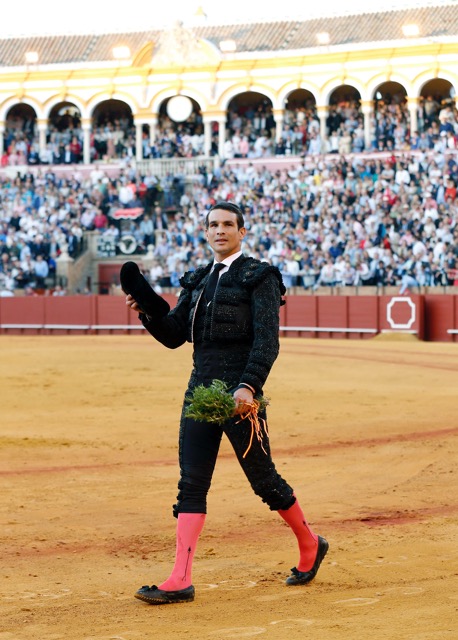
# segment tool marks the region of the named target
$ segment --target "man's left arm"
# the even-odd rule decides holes
[[[256,287],[252,292],[251,303],[252,322],[254,337],[249,359],[239,383],[252,388],[256,395],[261,392],[267,378],[279,352],[279,313],[281,298],[279,280],[273,273],[269,273]]]

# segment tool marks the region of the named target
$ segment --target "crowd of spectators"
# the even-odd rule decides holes
[[[279,267],[287,286],[315,290],[319,287],[368,286],[397,286],[402,293],[411,288],[453,285],[457,282],[458,236],[458,154],[433,151],[365,156],[318,156],[294,163],[287,169],[271,170],[261,163],[225,163],[211,175],[203,170],[193,184],[186,184],[183,177],[168,175],[162,181],[154,176],[139,176],[133,164],[127,163],[118,176],[110,178],[97,164],[86,178],[76,171],[70,179],[58,178],[52,168],[39,169],[36,174],[29,172],[14,179],[2,178],[0,184],[0,289],[7,293],[21,288],[29,293],[39,290],[55,291],[56,283],[56,262],[64,252],[75,258],[81,252],[85,231],[93,231],[120,253],[127,237],[135,242],[136,252],[148,254],[153,266],[146,275],[156,288],[175,287],[184,271],[206,263],[210,258],[203,223],[206,210],[217,200],[232,200],[244,207],[248,232],[245,242],[246,253]],[[112,214],[120,209],[143,209],[143,216],[118,222]]]
[[[365,151],[454,150],[458,149],[458,113],[455,101],[428,96],[418,101],[416,130],[412,130],[406,99],[400,94],[374,100],[370,126],[370,145],[366,145],[363,116],[359,99],[344,99],[330,105],[326,121],[326,134],[323,138],[315,103],[310,100],[299,106],[286,106],[280,138],[277,141],[276,124],[271,106],[266,103],[256,106],[239,106],[228,111],[226,138],[224,145],[224,158],[264,158],[286,155],[296,156],[357,153]],[[38,133],[34,119],[15,116],[7,119],[4,140],[4,152],[1,162],[3,166],[49,164],[77,164],[83,161],[83,135],[79,116],[69,110],[51,119],[46,136],[46,147],[40,150]],[[200,157],[205,153],[202,115],[196,108],[186,122],[174,123],[164,113],[160,113],[153,141],[146,127],[142,133],[142,150],[144,158]],[[136,131],[131,117],[113,117],[106,114],[97,118],[91,136],[91,161],[106,161],[135,158],[136,150]],[[218,155],[218,125],[213,123],[210,155]]]
[[[174,123],[166,114],[160,114],[158,120],[154,139],[152,143],[147,132],[143,133],[143,158],[169,158],[178,157],[189,158],[204,155],[204,140],[203,121],[200,113],[194,111],[185,123]],[[213,150],[217,152],[217,143]]]
[[[83,163],[83,132],[79,116],[74,113],[65,113],[61,116],[51,118],[46,133],[46,143],[44,148],[40,149],[39,134],[34,117],[21,117],[16,115],[7,118],[4,136],[4,151],[1,161],[1,167],[29,165],[71,165]],[[130,117],[111,118],[106,115],[98,119],[91,134],[90,147],[91,162],[101,161],[109,162],[115,159],[132,159],[135,155],[135,143],[136,133]]]
[[[266,157],[287,155],[298,156],[329,154],[343,154],[379,151],[440,150],[456,150],[458,146],[458,113],[455,103],[451,100],[438,101],[431,96],[420,100],[417,111],[417,130],[411,130],[409,109],[406,100],[399,95],[374,101],[374,108],[370,120],[369,133],[370,145],[366,145],[363,114],[359,100],[343,100],[329,106],[326,122],[326,136],[323,138],[316,106],[312,103],[285,109],[281,137],[275,142],[275,124],[270,110],[266,110],[264,119],[256,120],[266,125],[257,130],[249,120],[232,116],[231,122],[242,123],[242,129],[230,126],[225,148],[225,158]]]
[[[91,136],[91,160],[109,162],[115,159],[133,159],[135,156],[136,142],[136,132],[132,118],[127,117],[113,118],[106,116],[99,120]]]

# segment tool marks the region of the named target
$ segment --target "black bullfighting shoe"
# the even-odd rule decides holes
[[[295,567],[291,569],[292,573],[293,574],[286,579],[286,585],[293,586],[306,584],[310,582],[314,579],[323,560],[329,548],[328,542],[322,537],[318,536],[318,547],[315,561],[312,567],[309,571],[303,572],[300,571]]]
[[[120,271],[120,281],[122,290],[127,294],[131,295],[145,314],[151,317],[164,317],[170,310],[170,306],[164,299],[155,292],[142,274],[137,264],[133,260],[123,264]]]
[[[139,599],[145,602],[153,605],[170,604],[175,603],[192,602],[195,597],[195,589],[193,585],[181,590],[171,591],[165,591],[160,589],[155,585],[151,586],[142,586],[135,594],[135,598]]]

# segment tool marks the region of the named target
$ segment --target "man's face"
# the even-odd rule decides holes
[[[208,227],[206,230],[206,238],[215,254],[215,258],[220,261],[241,250],[241,243],[246,233],[245,227],[238,229],[237,224],[237,214],[220,209],[215,209],[209,214]]]

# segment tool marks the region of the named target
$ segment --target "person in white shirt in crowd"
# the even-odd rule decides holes
[[[331,287],[335,285],[336,281],[336,275],[334,263],[331,259],[328,259],[324,265],[322,266],[317,280],[313,288],[316,289],[320,286],[327,286]]]
[[[33,272],[35,279],[37,288],[45,288],[45,281],[48,276],[49,272],[49,267],[46,261],[42,255],[38,255],[33,265]]]

